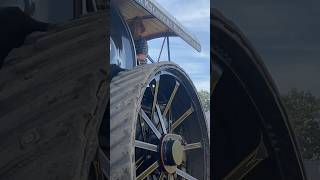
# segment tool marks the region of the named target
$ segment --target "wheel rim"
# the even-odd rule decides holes
[[[203,125],[204,118],[202,110],[199,106],[198,98],[192,92],[184,80],[180,77],[169,71],[161,71],[150,80],[148,86],[146,87],[137,119],[135,139],[135,154],[136,176],[137,179],[203,179],[207,179],[207,170],[206,163],[208,159],[208,143],[207,135],[206,129]]]
[[[211,111],[214,115],[213,125],[215,128],[215,133],[213,137],[214,146],[214,150],[212,154],[215,158],[214,163],[220,166],[214,166],[212,173],[215,179],[305,179],[302,163],[290,125],[279,95],[271,77],[264,65],[262,60],[250,43],[237,27],[216,10],[213,10],[211,28],[215,29],[214,34],[216,46],[211,47],[212,71],[213,76],[211,98],[214,99]]]

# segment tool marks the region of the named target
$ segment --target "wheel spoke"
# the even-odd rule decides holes
[[[137,180],[142,180],[146,178],[147,177],[159,167],[159,162],[157,161],[155,162],[151,165],[137,177]]]
[[[160,77],[157,77],[155,78],[156,82],[155,88],[153,96],[153,102],[152,107],[151,118],[153,121],[153,118],[154,114],[157,101],[157,97],[159,88],[159,81]]]
[[[194,110],[192,106],[180,117],[180,118],[173,122],[171,129],[172,127],[172,131],[173,131],[188,117]]]
[[[161,137],[161,133],[160,133],[152,122],[146,114],[142,108],[140,111],[140,114],[144,120],[148,125],[157,137],[159,140]]]
[[[239,179],[239,180],[243,178],[255,167],[265,159],[268,157],[268,153],[264,143],[262,135],[261,136],[261,140],[259,144],[256,149],[252,152],[243,160],[224,178],[222,179],[224,180],[228,180]]]
[[[141,116],[139,116],[139,122],[142,136],[142,140],[145,141],[146,141],[145,129],[144,124],[142,124]]]
[[[136,163],[138,163],[143,160],[143,156],[141,156],[140,159],[139,157],[137,161],[136,159]]]
[[[144,142],[137,140],[135,140],[135,147],[151,151],[158,152],[158,148],[157,145],[152,144]]]
[[[172,118],[172,112],[171,114],[172,109],[169,110],[168,121],[168,132],[172,132],[172,121],[173,123]]]
[[[161,172],[159,179],[160,180],[164,180],[165,175],[164,172]]]
[[[139,157],[137,161],[136,159],[136,164],[139,164],[142,160],[143,162],[143,156],[140,157],[140,159]]]
[[[169,99],[167,104],[163,113],[163,117],[167,117],[166,116],[170,108],[175,95],[180,85],[180,84],[177,80],[174,88]]]
[[[198,180],[187,173],[179,169],[177,169],[176,172],[178,175],[188,180]]]
[[[202,146],[201,142],[196,142],[198,143],[191,143],[184,146],[184,148],[185,152],[186,150],[190,150],[195,149],[202,148]]]
[[[168,174],[168,180],[174,180],[175,179],[173,174]]]
[[[154,174],[152,177],[153,180],[157,180],[157,178]]]
[[[144,162],[143,157],[140,157],[136,162],[136,169],[138,169],[143,163]]]
[[[156,105],[157,112],[161,126],[164,134],[167,134],[167,131],[163,117],[161,113],[161,111],[158,105]]]

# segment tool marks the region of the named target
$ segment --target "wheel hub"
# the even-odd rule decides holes
[[[184,152],[182,141],[182,137],[180,135],[172,134],[167,134],[162,138],[161,147],[160,154],[161,152],[161,161],[164,168],[168,173],[173,173],[176,171],[177,167],[178,166],[182,164]]]

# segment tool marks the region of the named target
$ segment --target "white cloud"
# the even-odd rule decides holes
[[[166,9],[179,21],[194,35],[199,38],[202,47],[202,51],[200,53],[194,50],[182,40],[179,38],[171,38],[170,42],[171,58],[174,62],[181,66],[189,76],[193,82],[197,90],[203,90],[210,91],[210,0],[155,0],[159,3]],[[159,39],[155,40],[149,41],[149,54],[155,59],[158,57],[163,39]],[[163,50],[162,59],[167,59],[167,51],[166,46]]]
[[[196,29],[200,30],[209,29],[210,19],[210,0],[156,0],[164,7],[179,21],[185,26],[189,28],[194,26],[196,22],[197,25]]]
[[[195,59],[196,58],[209,59],[210,59],[210,52],[206,51],[203,50],[202,52],[194,54]]]

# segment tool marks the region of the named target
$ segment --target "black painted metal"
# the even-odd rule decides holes
[[[173,69],[162,70],[157,76],[161,76],[158,97],[158,104],[163,105],[167,102],[177,81],[181,84],[172,106],[172,111],[173,121],[179,117],[192,105],[195,110],[181,125],[174,134],[179,135],[186,139],[190,143],[194,143],[191,139],[199,141],[204,145],[202,149],[191,150],[187,155],[187,169],[193,169],[189,172],[192,175],[201,179],[208,176],[207,171],[209,167],[207,163],[208,161],[206,151],[208,147],[205,143],[208,135],[204,126],[203,128],[205,118],[200,105],[196,99],[197,97],[186,77],[182,76]],[[173,140],[163,140],[163,138],[167,136],[163,135],[160,142],[151,132],[146,135],[146,142],[154,144],[162,144],[162,147],[158,153],[152,152],[147,152],[137,148],[135,154],[136,160],[142,157],[148,157],[150,154],[152,161],[145,158],[145,161],[149,162],[137,170],[137,174],[141,173],[143,169],[149,166],[162,155],[163,161],[160,158],[160,162],[165,170],[165,166],[176,166],[173,155],[172,146],[175,140],[180,139],[170,138]],[[149,116],[151,113],[151,107],[153,99],[153,95],[148,87],[141,104],[141,106]],[[141,126],[137,122],[136,137],[142,138]],[[149,87],[154,87],[151,85],[156,82],[151,78]],[[168,117],[164,121],[169,122]],[[157,129],[161,129],[160,124]],[[180,129],[183,125],[184,128]]]
[[[159,62],[161,57],[164,45],[166,38],[164,38],[162,43],[160,51],[158,57],[157,62]]]
[[[163,162],[167,165],[173,165],[171,166],[175,165],[175,164],[172,151],[172,147],[174,142],[173,140],[170,140],[164,143],[165,145],[163,151],[164,149],[165,158],[164,156],[164,161],[166,162]]]
[[[171,61],[170,48],[169,36],[167,36],[167,44],[168,58],[169,63]]]
[[[215,109],[212,109],[213,115],[213,127],[212,131],[216,134],[223,133],[227,137],[229,142],[247,134],[247,138],[237,140],[233,146],[229,144],[225,141],[221,141],[221,137],[214,135],[213,142],[217,142],[213,146],[212,153],[214,157],[213,166],[214,169],[213,176],[217,178],[223,178],[223,171],[227,172],[232,166],[223,166],[228,162],[235,164],[244,158],[256,141],[257,131],[265,134],[265,140],[270,157],[250,173],[248,178],[263,179],[268,179],[273,178],[279,179],[302,180],[306,179],[300,153],[284,107],[282,103],[276,87],[262,60],[248,41],[236,26],[226,19],[214,9],[211,21],[211,28],[213,31],[213,45],[211,48],[211,57],[214,62],[222,68],[223,72],[213,92],[214,105]],[[237,151],[232,151],[231,147],[241,149]],[[225,127],[224,133],[218,128]],[[219,159],[219,157],[228,157],[228,160],[224,159]],[[232,114],[238,114],[238,117],[232,117]],[[240,153],[237,153],[243,151],[242,158]],[[224,114],[220,112],[228,112],[228,114]],[[224,146],[225,150],[219,150]],[[267,171],[273,169],[272,173]],[[239,118],[234,120],[231,118]]]
[[[114,44],[110,44],[111,48],[110,55],[110,64],[114,64],[124,69],[132,69],[135,65],[136,67],[136,56],[133,39],[129,28],[127,24],[122,18],[116,9],[112,8],[111,13],[111,20],[110,39],[110,43],[115,43]]]

